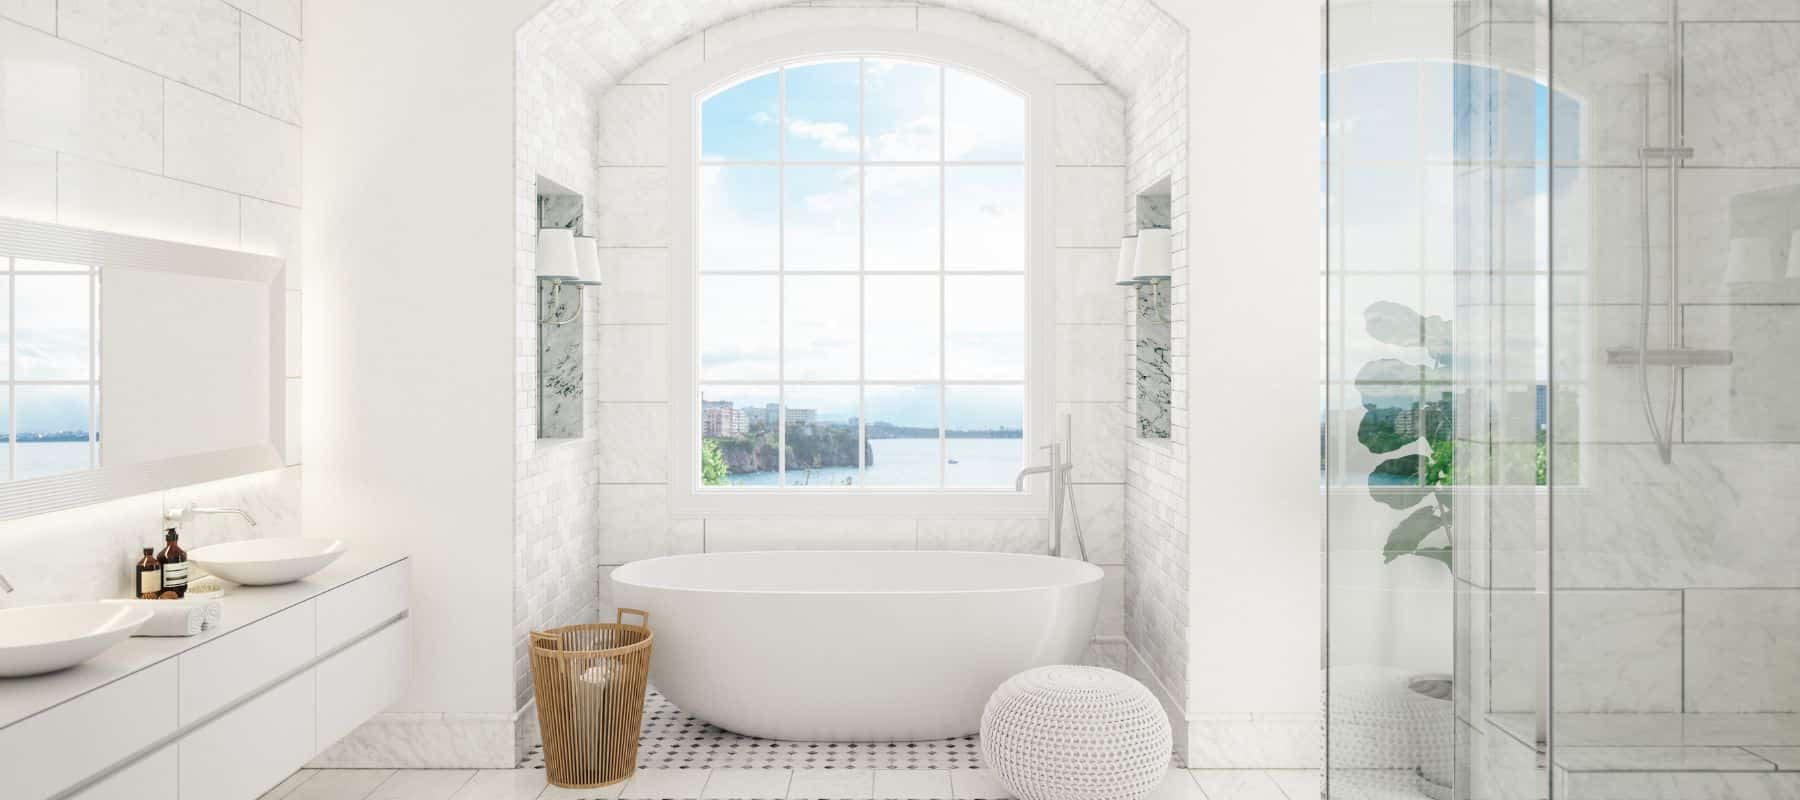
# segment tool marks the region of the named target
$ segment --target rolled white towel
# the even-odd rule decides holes
[[[222,619],[222,604],[216,599],[204,600],[200,599],[192,600],[181,599],[165,600],[113,599],[106,602],[141,605],[152,610],[155,615],[133,635],[154,637],[189,636],[197,635],[204,629],[216,628]]]
[[[181,637],[197,635],[203,630],[206,616],[204,607],[199,604],[189,604],[174,600],[113,600],[112,602],[138,605],[152,610],[153,616],[132,635],[139,637]]]

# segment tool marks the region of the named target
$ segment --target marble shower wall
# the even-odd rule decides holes
[[[7,603],[49,602],[121,595],[129,583],[125,570],[141,546],[160,540],[162,508],[188,502],[245,507],[262,523],[254,528],[221,517],[190,522],[183,543],[195,546],[241,538],[300,535],[301,292],[304,272],[300,248],[301,0],[116,3],[103,0],[0,2],[0,138],[0,215],[278,256],[287,259],[288,349],[284,375],[293,421],[287,432],[291,465],[282,469],[0,523],[0,569],[19,589]]]
[[[1652,144],[1663,143],[1668,119],[1666,6],[1557,4],[1554,64],[1559,89],[1582,101],[1559,111],[1560,140],[1554,181],[1556,238],[1554,336],[1556,471],[1554,515],[1499,497],[1480,534],[1491,551],[1472,579],[1491,593],[1492,708],[1516,712],[1530,709],[1536,642],[1529,607],[1535,528],[1551,526],[1557,593],[1556,703],[1558,711],[1800,712],[1800,664],[1783,645],[1800,627],[1800,533],[1793,527],[1800,503],[1791,487],[1800,474],[1800,416],[1791,400],[1800,372],[1791,355],[1800,338],[1800,274],[1790,278],[1786,263],[1800,220],[1788,201],[1800,186],[1800,107],[1789,90],[1800,80],[1800,5],[1679,1],[1686,77],[1682,123],[1695,154],[1680,173],[1677,327],[1663,324],[1670,187],[1661,168],[1651,176],[1652,346],[1731,349],[1731,366],[1651,370],[1652,392],[1660,415],[1669,381],[1678,380],[1672,465],[1657,458],[1632,370],[1605,364],[1605,349],[1635,343],[1641,259],[1637,169],[1643,74],[1654,75],[1649,108]],[[1497,11],[1481,24],[1493,41],[1529,41],[1532,22]],[[1495,320],[1532,302],[1516,298],[1488,306]]]

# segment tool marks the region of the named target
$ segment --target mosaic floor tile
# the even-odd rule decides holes
[[[653,690],[647,696],[639,742],[638,765],[640,769],[981,769],[977,736],[919,742],[800,742],[760,739],[728,732],[683,712]],[[542,745],[532,748],[518,766],[525,769],[544,769]]]

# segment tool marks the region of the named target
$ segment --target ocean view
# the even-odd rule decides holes
[[[12,480],[20,480],[43,477],[88,469],[92,467],[89,442],[34,442],[22,441],[9,448],[0,442],[0,468],[6,467],[9,454],[16,454],[17,462],[12,474]]]
[[[945,480],[948,487],[1011,487],[1018,471],[1022,466],[1023,440],[1016,438],[960,438],[947,440],[948,457],[958,463],[945,465]],[[877,487],[937,486],[938,477],[938,441],[934,439],[874,439],[869,442],[874,457],[862,486]],[[807,471],[790,470],[788,486],[826,486],[843,485],[856,479],[857,467],[829,467]],[[727,484],[734,486],[777,486],[778,472],[771,470],[728,475]]]

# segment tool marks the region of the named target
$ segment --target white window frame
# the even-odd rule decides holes
[[[1044,480],[1027,481],[1025,492],[1004,488],[890,488],[859,486],[840,489],[701,487],[699,469],[698,249],[694,246],[699,214],[697,182],[700,103],[707,95],[749,77],[791,63],[834,58],[880,57],[929,62],[977,74],[1019,93],[1025,100],[1025,290],[1024,463],[1042,463],[1041,446],[1053,440],[1050,423],[1054,406],[1054,293],[1053,162],[1054,86],[1031,70],[963,41],[913,31],[849,29],[770,38],[710,59],[670,84],[670,257],[670,511],[677,516],[799,516],[1016,517],[1047,515]]]

